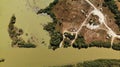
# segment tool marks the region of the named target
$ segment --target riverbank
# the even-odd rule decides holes
[[[97,59],[99,60],[89,61],[85,61],[82,63],[71,64],[67,65],[59,66],[50,66],[53,67],[119,67],[120,65],[120,60],[110,59]]]
[[[7,66],[16,67],[41,67],[54,66],[58,66],[63,65],[76,63],[81,62],[93,60],[98,59],[120,59],[119,54],[120,56],[120,52],[118,51],[117,51],[110,49],[102,48],[98,48],[92,47],[92,48],[77,50],[79,49],[70,48],[64,49],[66,48],[60,48],[55,51],[51,50],[47,50],[49,49],[45,46],[40,46],[39,48],[33,49],[23,49],[15,48],[0,50],[2,51],[1,54],[1,58],[2,56],[5,60],[5,62],[4,63],[0,63],[1,67],[3,66],[4,67],[9,67]]]
[[[26,0],[13,0],[8,2],[8,0],[0,0],[0,11],[1,9],[0,16],[0,36],[0,57],[4,58],[6,62],[0,63],[0,67],[44,67],[51,66],[62,65],[74,63],[86,61],[90,60],[101,59],[120,59],[120,52],[111,49],[101,48],[92,47],[87,49],[79,49],[81,50],[71,48],[71,47],[66,49],[64,48],[60,48],[55,51],[51,50],[48,49],[49,42],[50,38],[48,32],[47,32],[44,30],[42,25],[49,23],[47,22],[52,22],[52,18],[51,20],[50,16],[42,15],[37,15],[30,9],[26,9]],[[15,14],[17,18],[17,20],[15,26],[19,27],[17,28],[22,28],[24,31],[24,33],[30,33],[27,35],[31,35],[39,39],[36,39],[39,46],[37,48],[33,49],[32,48],[28,49],[24,48],[12,48],[10,44],[11,44],[11,40],[8,34],[8,23],[9,25],[10,17],[14,14]],[[49,5],[52,1],[53,0],[37,0],[39,4],[39,5],[43,5],[45,7]],[[26,39],[30,37],[29,36],[27,37],[26,38],[24,34],[23,36],[25,40]],[[41,44],[42,40],[43,42],[44,40],[46,45]]]
[[[94,5],[96,4],[94,4],[88,0],[82,1],[86,4],[89,4],[85,6],[91,6],[85,11],[83,10],[87,8],[83,6],[78,4],[80,6],[85,8],[80,8],[78,6],[73,4],[75,3],[77,4],[77,1],[71,2],[73,1],[64,1],[54,0],[51,4],[44,9],[40,9],[37,14],[40,14],[45,13],[49,15],[53,20],[54,21],[45,25],[44,26],[44,30],[48,31],[50,35],[51,39],[50,40],[50,47],[54,50],[60,47],[64,47],[66,48],[72,46],[79,49],[82,48],[94,47],[98,47],[113,48],[115,50],[120,50],[120,47],[119,42],[114,42],[115,40],[116,39],[120,37],[113,28],[109,27],[109,20],[107,19],[108,17],[104,15],[104,12],[99,10],[100,6],[99,8]],[[91,16],[96,16],[98,17],[97,21],[92,22],[92,24],[89,24],[89,23],[94,17]],[[72,11],[72,9],[70,5],[69,7],[70,3],[73,6],[77,6],[76,8],[79,8],[78,10],[76,9]],[[75,19],[77,18],[81,18],[81,15],[83,21],[78,22],[81,19]],[[68,33],[71,34],[66,37],[65,33]],[[78,11],[82,11],[82,13],[77,14]],[[77,37],[79,36],[83,36],[82,39]],[[115,25],[114,26],[118,26],[114,23],[116,22],[111,22]],[[53,35],[56,34],[59,33],[59,35]],[[77,39],[80,42],[76,42]],[[66,7],[66,4],[68,8],[64,8]],[[98,23],[97,25],[93,23]],[[90,32],[92,36],[89,35]],[[84,19],[83,16],[86,16]],[[74,35],[74,38],[71,36]],[[73,38],[72,40],[69,38]],[[96,17],[95,19],[92,20],[96,20]],[[101,3],[100,3],[101,5],[103,4]],[[63,14],[60,13],[64,12],[63,13]],[[77,25],[75,25],[75,24],[77,23]],[[74,24],[74,26],[72,26],[73,24]],[[56,29],[59,28],[59,30]],[[57,9],[60,8],[59,10]],[[71,9],[71,11],[69,10],[70,9]],[[73,13],[75,14],[70,14]],[[73,16],[72,18],[70,17]],[[115,29],[118,30],[120,29]],[[102,2],[101,0],[100,2]],[[105,9],[107,9],[106,7]],[[68,17],[67,15],[68,13]],[[111,17],[113,17],[112,15]],[[102,9],[102,6],[101,7]],[[88,13],[85,13],[86,12]],[[118,27],[115,27],[116,28]]]

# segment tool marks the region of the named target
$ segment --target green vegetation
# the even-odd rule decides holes
[[[67,48],[71,46],[70,41],[71,40],[65,39],[64,42],[63,46],[64,44],[64,48]]]
[[[83,63],[83,67],[113,67],[114,66],[115,67],[120,65],[120,60],[108,60],[104,59],[101,59],[93,61],[88,61]]]
[[[37,14],[46,13],[49,15],[50,15],[50,16],[53,20],[53,22],[51,23],[46,24],[48,25],[44,25],[44,30],[48,31],[51,38],[50,40],[50,44],[49,48],[54,50],[58,48],[60,43],[61,42],[63,38],[62,34],[58,31],[57,32],[55,28],[56,26],[57,22],[58,24],[58,19],[57,21],[56,17],[52,11],[52,8],[55,7],[53,6],[57,4],[59,0],[54,0],[53,2],[49,4],[49,6],[44,9],[39,10],[37,13]]]
[[[77,49],[84,48],[88,48],[88,46],[89,45],[85,44],[84,40],[85,41],[83,36],[78,35],[78,37],[74,43],[73,46],[73,48],[79,48]]]
[[[55,26],[56,28],[56,23],[49,23],[46,25],[44,25],[44,30],[48,31],[51,38],[50,40],[50,44],[49,48],[54,50],[60,47],[59,46],[59,45],[63,38],[62,34],[60,32],[56,31]]]
[[[53,49],[54,50],[59,47],[59,45],[61,42],[63,38],[62,34],[59,32],[55,32],[57,31],[53,32],[54,33],[50,35],[51,37],[50,41],[50,45]]]
[[[111,48],[111,43],[109,42],[95,41],[93,42],[90,44],[89,43],[89,47],[102,47],[107,48]]]
[[[16,27],[15,26],[14,24],[16,23],[16,18],[14,14],[11,18],[10,22],[8,26],[8,31],[9,35],[12,40],[11,46],[13,47],[16,46],[20,48],[35,48],[36,46],[36,45],[29,42],[25,42],[20,36],[24,33],[23,30]]]
[[[104,5],[102,6],[106,6],[104,7],[108,6],[108,7],[115,16],[116,22],[116,23],[119,27],[120,29],[120,11],[119,11],[117,6],[114,0],[103,0],[106,2],[102,4]]]
[[[37,14],[42,13],[47,13],[49,16],[49,14],[54,6],[55,5],[60,1],[58,0],[54,0],[53,2],[49,4],[49,6],[44,9],[39,10]]]
[[[21,48],[35,48],[36,46],[36,45],[29,42],[25,42],[24,40],[20,39],[14,41],[16,41],[16,44],[18,44],[18,47]]]
[[[19,47],[22,48],[35,48],[37,46],[31,43],[19,43]]]
[[[71,64],[67,65],[59,66],[51,66],[54,67],[120,67],[120,60],[110,59],[97,59],[99,60],[90,61],[86,61],[82,63]]]
[[[79,48],[77,49],[84,48],[93,47],[97,47],[101,48],[102,47],[107,48],[111,48],[111,43],[109,42],[96,41],[93,42],[89,44],[87,44],[83,41],[85,41],[83,36],[80,36],[80,34],[73,45],[73,48]],[[118,48],[119,48],[119,47],[118,46]]]
[[[60,32],[57,32],[56,30],[49,30],[47,29],[49,31],[49,35],[50,35],[51,39],[50,39],[50,46],[49,47],[51,49],[55,50],[55,49],[59,48],[59,45],[61,42],[63,38],[62,34]],[[48,27],[49,25],[47,25]],[[46,29],[46,28],[45,29]]]
[[[37,14],[46,13],[49,15],[50,15],[50,16],[53,20],[54,23],[57,23],[58,21],[56,18],[56,17],[52,11],[52,9],[54,6],[55,5],[60,1],[58,0],[54,0],[53,2],[49,4],[49,6],[44,9],[39,10],[37,13]]]
[[[70,33],[65,32],[65,34],[64,32],[65,37],[70,38],[68,39],[73,40],[75,37],[74,33],[72,36]]]
[[[51,35],[54,33],[56,25],[56,23],[49,23],[45,25],[44,26],[44,30],[48,31],[50,34]]]
[[[112,48],[115,50],[120,50],[120,43],[116,43],[118,44],[113,44]]]
[[[49,15],[50,15],[50,16],[53,20],[53,22],[51,23],[47,23],[49,24],[44,25],[44,30],[48,31],[51,38],[50,41],[50,47],[49,48],[54,50],[58,48],[59,48],[59,46],[63,38],[62,34],[59,32],[61,31],[57,31],[56,28],[57,23],[59,23],[59,21],[56,17],[54,13],[52,11],[53,7],[60,1],[58,0],[54,0],[53,2],[49,4],[49,6],[44,9],[39,10],[37,14],[46,13]],[[93,42],[90,44],[89,45],[85,43],[84,37],[79,35],[78,36],[78,37],[72,46],[74,47],[72,48],[79,48],[77,49],[83,48],[94,47],[98,47],[111,48],[111,46],[110,42],[105,42],[97,41]],[[111,10],[111,12],[115,14],[116,23],[117,23],[120,28],[120,11],[119,13],[118,9],[117,5],[116,5],[114,0],[103,0],[106,2],[102,4],[104,5],[102,6],[107,7]],[[71,35],[70,33],[65,32],[64,34],[66,38],[63,43],[64,44],[64,48],[70,47],[70,45],[71,41],[69,40],[73,40],[75,37],[75,35]],[[117,45],[112,47],[114,49],[119,50],[119,46]],[[91,22],[89,23],[93,23],[95,22]]]

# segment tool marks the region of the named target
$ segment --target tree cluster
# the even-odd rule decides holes
[[[53,2],[49,4],[49,6],[44,9],[40,9],[37,13],[37,14],[46,13],[52,18],[54,23],[57,23],[58,21],[56,17],[52,11],[52,9],[54,6],[55,5],[60,1],[58,0],[54,0]]]
[[[20,36],[24,33],[23,30],[16,27],[15,26],[14,24],[16,23],[16,18],[14,14],[11,18],[10,22],[8,26],[8,31],[9,35],[12,40],[11,46],[13,47],[17,45],[17,47],[22,48],[35,48],[36,46],[37,45],[27,42],[25,42]]]
[[[88,44],[86,44],[83,36],[78,35],[78,37],[74,43],[73,44],[73,48],[79,48],[77,49],[84,48],[88,48]]]
[[[89,43],[89,47],[97,47],[101,48],[102,47],[107,48],[111,48],[111,43],[109,42],[95,41],[93,42],[90,44]]]
[[[120,29],[120,11],[119,11],[117,6],[114,0],[103,0],[106,2],[102,4],[104,5],[102,6],[106,6],[104,7],[108,6],[108,7],[115,16],[114,18],[116,19],[116,23],[119,27]]]
[[[116,50],[120,50],[120,43],[115,43],[117,44],[114,43],[112,47],[112,49]]]
[[[75,38],[75,34],[71,35],[72,34],[66,32],[64,33],[65,37],[70,38],[68,39],[73,40]]]
[[[110,59],[96,59],[98,60],[90,61],[86,61],[74,64],[70,64],[61,66],[52,66],[55,67],[120,67],[120,60]]]
[[[62,34],[59,32],[55,31],[49,36],[51,36],[50,43],[50,47],[54,50],[58,48],[59,48],[59,46],[63,38]]]

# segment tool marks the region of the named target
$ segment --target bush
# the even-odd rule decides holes
[[[120,11],[119,11],[117,6],[114,0],[104,0],[105,2],[104,6],[105,5],[109,6],[108,7],[115,16],[116,22],[116,23],[119,27],[120,29],[120,19],[119,21],[120,17]]]
[[[89,45],[89,47],[95,47],[98,43],[100,46],[99,42],[91,42]]]
[[[62,34],[59,32],[54,31],[51,35],[50,44],[51,47],[58,48],[60,43],[61,43],[61,42],[63,38]]]
[[[118,67],[120,65],[120,61],[118,60],[114,60],[110,59],[112,60],[104,59],[97,59],[99,60],[91,61],[87,61],[83,63],[83,67],[115,67],[113,66]]]
[[[37,13],[37,14],[46,13],[49,15],[50,15],[50,16],[53,20],[54,23],[57,23],[58,21],[56,17],[52,11],[51,11],[55,4],[56,5],[57,4],[59,0],[54,0],[53,2],[49,4],[49,6],[44,9],[40,9]]]
[[[60,66],[52,66],[55,67],[120,67],[120,60],[110,59],[97,59],[99,60],[89,61],[85,61],[82,63],[72,64]]]
[[[71,40],[66,40],[68,39],[64,40],[64,48],[70,47],[71,46],[70,41]]]
[[[112,49],[116,50],[120,50],[120,43],[116,44],[113,44]]]
[[[65,66],[60,66],[63,67],[76,67],[73,65],[63,65]]]
[[[111,48],[111,43],[109,42],[103,42],[103,44],[102,44],[104,48]]]
[[[90,45],[89,43],[89,47],[99,47],[110,48],[111,47],[111,43],[109,42],[96,41],[92,42]]]
[[[59,0],[54,0],[53,2],[49,4],[49,6],[44,9],[39,10],[37,14],[42,13],[50,13],[52,9],[54,6],[55,5],[57,4]]]
[[[18,47],[21,48],[36,48],[36,45],[31,43],[26,43],[22,41],[19,41],[18,43]]]
[[[85,41],[83,36],[78,35],[78,37],[74,43],[73,44],[73,48],[79,48],[77,49],[84,48],[88,48],[88,46],[89,45],[85,44],[84,40]]]
[[[45,30],[52,34],[54,32],[56,24],[54,23],[48,23],[48,24],[44,26],[44,30]]]
[[[75,35],[70,35],[72,34],[66,32],[64,33],[65,37],[70,38],[68,39],[73,40],[75,37]]]

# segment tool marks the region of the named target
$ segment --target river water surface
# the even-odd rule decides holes
[[[49,3],[53,1],[54,0],[37,0],[31,1],[33,0],[29,0],[29,4],[27,0],[0,0],[0,58],[5,58],[6,60],[5,62],[1,63],[0,62],[0,67],[33,67],[50,66],[55,65],[68,64],[85,61],[87,60],[102,59],[120,59],[120,52],[111,49],[101,48],[97,48],[79,49],[81,50],[70,48],[64,49],[62,48],[58,49],[55,51],[49,50],[47,46],[49,42],[50,37],[49,36],[47,32],[43,30],[42,25],[42,24],[46,24],[47,22],[51,22],[52,20],[49,16],[43,15],[37,15],[36,16],[34,6],[36,9],[36,6],[40,8],[43,8],[49,5]],[[35,36],[39,42],[38,43],[39,46],[38,47],[34,49],[12,48],[10,45],[11,41],[8,34],[7,30],[10,19],[10,18],[14,13],[17,18],[17,20],[15,25],[19,28],[22,28],[26,34],[27,33],[28,33],[28,37],[27,37],[23,35],[23,38],[27,38],[32,35],[33,36]],[[40,45],[41,40],[45,40],[46,44],[47,44],[46,46],[41,44]],[[36,1],[38,1],[35,3],[33,2]]]

